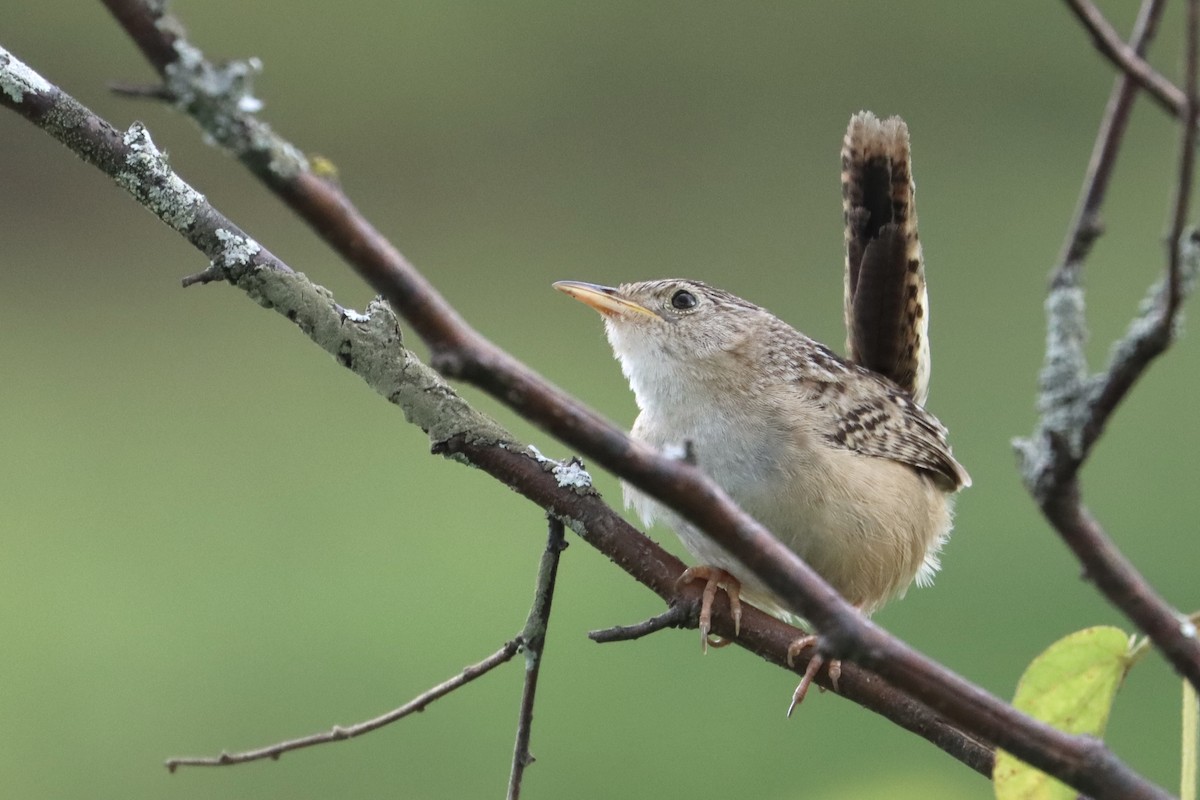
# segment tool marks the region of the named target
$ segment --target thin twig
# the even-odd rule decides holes
[[[681,604],[674,604],[662,613],[630,626],[614,626],[609,628],[591,631],[587,634],[590,639],[598,643],[608,643],[635,640],[668,628],[686,627],[695,614],[695,609],[685,607]]]
[[[407,703],[380,716],[347,727],[337,726],[326,732],[277,743],[263,748],[233,753],[226,753],[213,757],[179,757],[168,759],[164,764],[171,773],[181,766],[227,766],[269,758],[277,761],[284,753],[312,746],[351,739],[387,725],[413,713],[423,711],[429,704],[450,693],[512,659],[520,650],[521,643],[518,638],[505,643],[498,651],[483,660],[464,669],[461,673],[423,693]]]
[[[1052,280],[1052,285],[1075,284],[1078,280],[1076,269],[1086,258],[1093,244],[1103,231],[1100,214],[1137,92],[1138,84],[1128,72],[1122,72],[1116,79],[1101,121],[1085,177],[1078,208],[1074,219],[1069,227],[1061,258]],[[1166,0],[1144,0],[1136,20],[1128,49],[1139,57],[1144,55],[1155,36]]]
[[[1176,192],[1166,245],[1168,249],[1168,263],[1165,300],[1162,312],[1163,326],[1170,334],[1183,294],[1183,235],[1186,227],[1194,178],[1198,115],[1200,115],[1200,99],[1198,95],[1198,63],[1200,48],[1200,4],[1195,0],[1188,0],[1185,31],[1185,102],[1181,115],[1180,145]]]
[[[567,547],[562,520],[550,516],[548,527],[548,538],[539,566],[535,596],[521,638],[524,644],[526,666],[525,677],[507,796],[509,800],[519,800],[525,768],[535,760],[529,749],[535,699],[556,582],[556,574],[561,552]]]
[[[1169,80],[1158,72],[1142,58],[1142,54],[1121,40],[1120,36],[1091,0],[1065,0],[1068,6],[1089,33],[1100,52],[1140,86],[1162,107],[1173,115],[1180,116],[1186,101],[1183,92]]]

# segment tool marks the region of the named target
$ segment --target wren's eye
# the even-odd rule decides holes
[[[680,289],[673,294],[670,301],[672,307],[678,310],[689,310],[697,306],[698,302],[697,298],[690,291]]]

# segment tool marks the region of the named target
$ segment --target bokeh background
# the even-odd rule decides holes
[[[956,453],[974,475],[937,585],[890,606],[876,619],[917,647],[1001,696],[1010,696],[1024,664],[1057,637],[1093,623],[1129,625],[1100,599],[1020,488],[1009,440],[1032,430],[1045,278],[1059,251],[1112,75],[1060,3],[648,3],[294,2],[287,3],[176,2],[194,40],[213,59],[260,56],[265,117],[306,151],[329,157],[359,205],[486,335],[624,425],[636,412],[594,314],[549,289],[555,278],[608,282],[675,275],[703,278],[762,303],[810,334],[840,347],[842,246],[838,149],[849,114],[865,107],[910,122],[933,307],[933,411],[950,426]],[[493,650],[523,624],[544,533],[542,512],[482,475],[430,455],[422,433],[283,321],[225,286],[178,288],[205,261],[102,176],[14,115],[0,113],[0,668],[0,782],[6,796],[161,798],[496,797],[507,778],[522,673],[515,663],[408,720],[365,738],[243,767],[166,774],[164,757],[250,747],[368,717],[398,704]],[[658,600],[578,541],[564,555],[537,711],[526,797],[987,798],[990,785],[925,742],[832,695],[814,696],[790,722],[782,716],[794,679],[734,647],[702,657],[692,631],[602,647],[584,632],[657,613]],[[120,127],[143,119],[181,174],[274,252],[361,309],[371,294],[322,244],[231,159],[203,144],[190,122],[165,108],[110,96],[107,81],[149,80],[153,74],[99,3],[31,4],[4,19],[0,43]],[[1180,608],[1197,605],[1196,368],[1200,342],[1193,336],[1172,351],[1134,392],[1083,474],[1089,503],[1133,561]],[[1107,207],[1108,232],[1087,268],[1093,356],[1099,362],[1161,266],[1177,134],[1162,112],[1140,103]],[[1156,655],[1134,670],[1118,699],[1108,736],[1117,752],[1160,784],[1178,786],[1178,683]],[[1180,9],[1170,9],[1151,61],[1178,75]],[[560,457],[565,448],[482,399],[517,434]],[[1106,3],[1114,22],[1128,31],[1135,3]],[[619,503],[617,482],[596,470],[600,490]],[[653,534],[681,553],[668,531]]]

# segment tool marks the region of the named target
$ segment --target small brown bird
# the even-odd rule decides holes
[[[846,313],[850,362],[757,305],[697,280],[665,279],[608,287],[565,280],[554,287],[600,311],[608,338],[641,410],[630,435],[660,449],[687,448],[697,464],[751,515],[814,568],[851,603],[869,615],[915,582],[927,585],[939,567],[938,553],[951,529],[953,495],[971,480],[952,455],[943,426],[922,407],[929,380],[926,296],[909,163],[907,129],[897,117],[882,122],[864,111],[852,119],[843,150],[843,192],[847,234]],[[660,521],[673,528],[701,566],[688,570],[684,579],[706,578],[709,599],[719,583],[729,592],[736,617],[738,593],[761,609],[795,623],[796,618],[754,574],[688,521],[633,486],[625,485],[625,499],[647,526]],[[823,660],[814,657],[792,703],[799,702]],[[701,612],[701,635],[707,643],[711,602]],[[792,654],[816,641],[810,636],[796,641]]]

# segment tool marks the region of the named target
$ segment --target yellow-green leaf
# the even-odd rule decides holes
[[[1129,666],[1129,636],[1119,629],[1107,626],[1097,626],[1073,633],[1056,642],[1034,659],[1021,677],[1013,703],[1016,708],[1069,733],[1102,737],[1116,692]],[[1078,793],[1003,751],[998,751],[993,776],[996,800],[1073,800]]]

